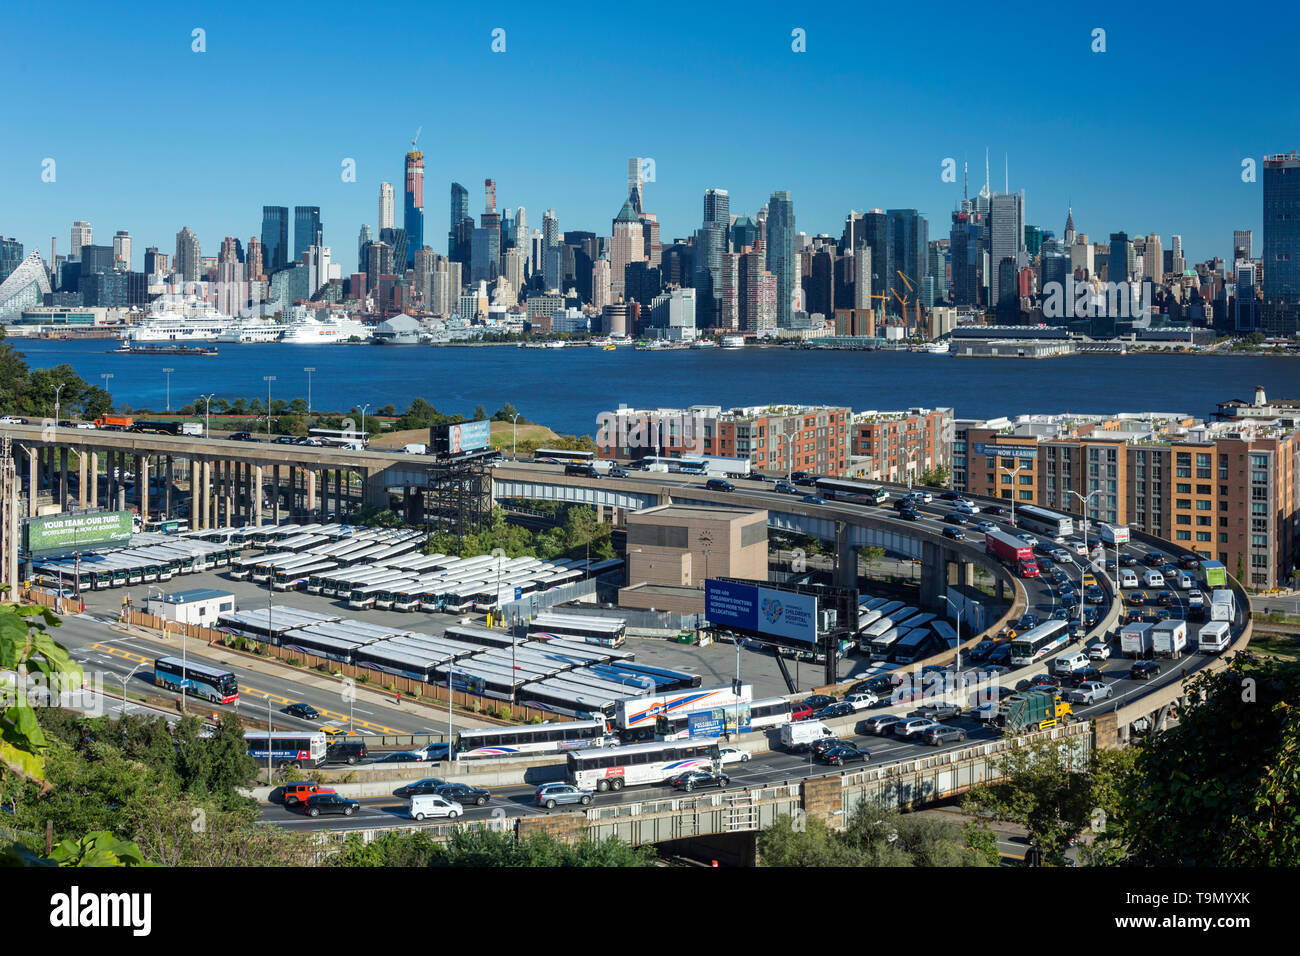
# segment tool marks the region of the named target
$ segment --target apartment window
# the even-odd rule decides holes
[[[1212,495],[1212,486],[1208,485],[1198,484],[1197,489],[1197,494],[1202,495]]]
[[[1012,490],[1010,489],[1003,489],[999,495],[1003,498],[1009,499],[1013,497]]]
[[[1212,477],[1212,471],[1211,456],[1207,453],[1197,453],[1197,478],[1205,478],[1207,479]]]
[[[1106,484],[1106,491],[1111,494],[1117,493],[1117,482],[1114,480],[1108,480]]]
[[[1266,501],[1268,497],[1266,487],[1251,487],[1251,497],[1253,501],[1262,500]]]
[[[1228,543],[1228,534],[1226,533],[1220,532],[1218,536],[1219,543]]]
[[[1225,517],[1220,517],[1218,523],[1220,527],[1228,527],[1228,519]]]
[[[1008,485],[1012,484],[1012,476],[1003,474],[1001,477],[1001,483],[1004,485]]]
[[[1185,453],[1179,452],[1176,457],[1176,477],[1183,478],[1191,478],[1191,470],[1190,453]]]
[[[1019,494],[1019,499],[1023,501],[1032,501],[1033,495],[1031,491],[1025,491],[1021,490]]]
[[[1227,497],[1229,494],[1229,487],[1225,485],[1221,485],[1219,488],[1219,495],[1222,497]]]
[[[1191,499],[1177,499],[1175,506],[1178,509],[1191,509]]]
[[[1200,532],[1198,531],[1196,535],[1196,540],[1199,542],[1210,542],[1212,539],[1212,535],[1208,532]]]
[[[1225,461],[1220,463],[1219,472],[1219,480],[1226,480],[1229,476],[1227,463]]]
[[[1201,511],[1212,511],[1213,502],[1208,500],[1198,500],[1196,503],[1196,510]]]
[[[1266,534],[1251,534],[1251,546],[1255,548],[1267,548],[1268,544]]]
[[[1180,530],[1176,532],[1176,540],[1183,541],[1191,541],[1191,532]]]
[[[1266,484],[1268,480],[1268,473],[1265,471],[1256,471],[1251,471],[1251,482],[1257,484]]]
[[[1191,525],[1191,516],[1180,514],[1175,516],[1176,523],[1180,525]]]
[[[1213,519],[1208,516],[1202,516],[1198,515],[1195,523],[1199,526],[1211,526],[1213,523]]]
[[[1263,502],[1251,502],[1251,513],[1254,515],[1260,515],[1267,516],[1267,503]]]
[[[1019,485],[1032,485],[1034,482],[1034,475],[1021,475],[1019,478]]]
[[[1182,494],[1191,494],[1191,483],[1178,483],[1176,486],[1177,493]]]
[[[1251,530],[1258,532],[1266,532],[1268,529],[1268,522],[1267,518],[1262,519],[1256,518],[1251,518]]]
[[[1268,455],[1252,454],[1250,456],[1250,466],[1253,468],[1267,468],[1268,459]]]

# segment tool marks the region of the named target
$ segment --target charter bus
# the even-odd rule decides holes
[[[752,685],[742,684],[739,694],[734,693],[732,685],[619,700],[615,723],[620,731],[654,730],[657,717],[669,717],[675,714],[750,701],[752,700]]]
[[[273,555],[269,560],[255,564],[252,576],[253,580],[260,583],[273,583],[280,570],[291,571],[297,567],[304,567],[319,560],[316,556],[301,554],[291,554],[290,557],[276,561]]]
[[[441,664],[436,669],[439,683],[452,685],[455,690],[475,693],[474,685],[482,686],[483,695],[507,701],[518,699],[519,688],[527,682],[519,673],[499,667],[480,664],[470,661],[461,661],[454,664]]]
[[[387,590],[399,583],[403,585],[411,582],[399,578],[388,582],[365,584],[351,589],[348,595],[348,608],[363,609],[375,606],[378,598]]]
[[[957,633],[953,626],[943,619],[935,619],[929,624],[939,638],[944,641],[947,648],[955,648],[959,642]]]
[[[1074,533],[1074,523],[1072,518],[1034,505],[1016,506],[1015,516],[1017,526],[1046,536],[1058,543],[1062,543]]]
[[[584,569],[584,578],[589,579],[596,578],[613,571],[622,569],[625,563],[623,559],[614,558],[603,561],[594,563],[588,562]]]
[[[608,734],[605,720],[591,720],[548,723],[531,726],[462,730],[457,735],[454,750],[457,759],[516,756],[520,754],[549,753],[610,745],[616,742],[617,738]]]
[[[663,466],[669,473],[696,474],[703,474],[707,467],[707,461],[703,458],[685,457],[677,458],[662,456],[647,456],[637,460],[634,464],[638,468],[645,471],[656,470],[656,466]]]
[[[217,703],[228,704],[238,700],[238,689],[235,675],[229,671],[171,657],[161,657],[154,661],[154,683],[173,692],[181,692]]]
[[[310,428],[309,437],[319,440],[325,445],[333,447],[363,449],[367,447],[369,438],[368,432],[351,429]]]
[[[78,592],[92,590],[95,586],[95,574],[90,571],[87,565],[83,563],[79,572],[73,561],[65,562],[42,562],[34,565],[38,581],[43,584],[60,588],[75,588]]]
[[[317,576],[333,570],[337,567],[335,561],[314,561],[314,562],[292,568],[276,568],[272,582],[272,588],[278,590],[296,590]]]
[[[664,691],[684,690],[701,687],[702,681],[701,675],[661,668],[639,663],[634,663],[629,660],[620,662],[616,665],[618,669],[637,676],[648,676],[654,681],[657,688]]]
[[[896,627],[891,627],[890,629],[868,639],[864,638],[860,645],[860,650],[869,655],[870,660],[880,662],[889,661],[892,657],[895,646],[904,633]]]
[[[555,678],[531,681],[523,686],[518,693],[518,699],[540,709],[586,719],[598,719],[612,716],[616,702],[615,697],[599,688]]]
[[[930,623],[937,617],[934,613],[919,613],[907,618],[903,618],[898,621],[900,628],[906,628],[908,629],[917,628]]]
[[[590,451],[564,450],[539,448],[534,452],[532,461],[537,462],[568,464],[592,464],[595,459],[595,453]]]
[[[904,664],[910,664],[926,656],[937,641],[933,631],[927,627],[921,627],[907,630],[894,645],[892,653],[892,659],[895,663]]]
[[[749,705],[749,723],[752,731],[756,731],[769,727],[778,727],[790,722],[792,709],[790,701],[784,698],[771,698],[752,702]],[[713,709],[709,708],[701,711],[696,711],[667,718],[667,732],[661,735],[663,740],[674,740],[689,737],[689,719],[693,714],[710,713]],[[722,708],[728,710],[733,708]]]
[[[1035,663],[1046,655],[1066,645],[1069,639],[1069,620],[1054,619],[1045,622],[1018,636],[1011,641],[1011,665],[1021,666]]]
[[[323,635],[312,634],[302,630],[294,630],[287,633],[279,642],[280,646],[307,654],[325,658],[343,663],[352,663],[355,650],[364,645],[360,642]]]
[[[571,752],[567,755],[566,780],[579,788],[598,791],[621,790],[625,786],[659,784],[683,772],[694,770],[715,770],[720,767],[720,750],[716,740],[679,740],[654,742],[609,748],[593,748]]]
[[[292,766],[297,769],[318,767],[324,760],[327,748],[326,737],[323,732],[268,731],[251,731],[244,734],[249,756],[264,763],[269,758],[275,766]]]
[[[529,625],[530,634],[537,633],[609,647],[620,647],[625,643],[627,622],[623,619],[548,612],[542,612]]]
[[[472,609],[477,598],[489,585],[489,581],[479,580],[453,586],[441,595],[441,611],[457,614],[463,613]]]
[[[428,683],[435,682],[438,666],[446,661],[446,656],[431,652],[424,654],[417,647],[409,645],[388,645],[381,643],[355,648],[352,654],[352,664]]]
[[[818,478],[815,483],[816,493],[828,499],[858,504],[881,505],[889,496],[888,491],[879,485],[841,479]]]

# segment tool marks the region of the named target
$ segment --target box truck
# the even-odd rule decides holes
[[[1158,623],[1151,628],[1152,656],[1174,658],[1182,655],[1187,643],[1187,627],[1185,621],[1171,619]]]
[[[1206,654],[1213,654],[1220,653],[1226,649],[1232,641],[1230,621],[1211,621],[1201,626],[1197,636],[1198,652]]]
[[[1151,622],[1137,622],[1124,625],[1119,629],[1120,646],[1121,652],[1125,657],[1136,658],[1145,658],[1150,655],[1152,648]]]
[[[783,747],[787,750],[794,753],[804,753],[814,741],[821,738],[834,736],[831,730],[822,722],[813,720],[806,720],[783,725],[780,730],[780,740]]]
[[[1100,539],[1109,547],[1115,547],[1121,544],[1126,544],[1130,542],[1130,534],[1127,526],[1099,523]]]
[[[1235,600],[1232,590],[1225,588],[1213,590],[1211,597],[1210,614],[1210,621],[1226,621],[1231,623],[1235,616]]]

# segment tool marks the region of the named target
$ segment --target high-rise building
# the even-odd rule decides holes
[[[901,312],[899,297],[913,302],[921,295],[927,268],[928,222],[916,209],[891,209],[886,212],[893,224],[892,236],[894,267],[890,280],[891,299]],[[908,278],[906,283],[898,274],[899,270]],[[915,305],[908,310],[911,315],[916,315]],[[894,297],[893,292],[898,292],[899,299]],[[912,286],[909,292],[908,283]]]
[[[1064,230],[1063,239],[1065,246],[1068,248],[1073,245],[1076,234],[1075,226],[1072,215],[1072,206],[1067,209],[1067,218]]]
[[[393,252],[392,247],[381,240],[370,243],[368,250],[368,255],[366,275],[366,285],[368,290],[378,290],[380,285],[379,280],[381,276],[392,276],[394,267]]]
[[[412,150],[406,153],[405,182],[404,226],[407,236],[408,260],[406,267],[413,266],[414,251],[424,245],[423,233],[424,213],[423,187],[424,183],[424,162],[422,152]]]
[[[82,247],[93,243],[93,231],[89,222],[83,221],[74,221],[71,231],[71,243],[68,256],[69,260],[80,260]]]
[[[1177,276],[1182,276],[1186,269],[1185,259],[1183,253],[1181,235],[1171,235],[1172,267],[1171,272]]]
[[[186,226],[176,235],[175,271],[180,277],[182,281],[189,282],[198,281],[200,273],[200,244],[196,235]]]
[[[264,269],[263,250],[260,242],[257,237],[253,236],[249,240],[245,263],[245,276],[248,282],[264,281]]]
[[[598,309],[602,309],[613,301],[611,297],[611,264],[607,258],[601,257],[593,263],[592,278],[592,291],[591,302],[592,306]]]
[[[405,271],[403,264],[413,257],[408,256],[408,239],[404,229],[396,228],[380,230],[380,240],[391,245],[393,252],[393,260],[395,273],[401,273]]]
[[[643,159],[639,157],[628,158],[628,174],[627,178],[628,194],[628,200],[632,205],[634,212],[639,216],[644,212],[643,203],[644,199],[643,190],[644,183],[643,176]]]
[[[513,246],[520,251],[524,272],[524,279],[526,280],[531,271],[531,247],[528,239],[529,235],[526,209],[521,205],[515,212],[512,231]]]
[[[0,282],[2,282],[17,269],[24,259],[24,245],[19,241],[12,238],[0,238]]]
[[[794,312],[803,310],[802,290],[796,276],[795,239],[795,215],[789,191],[775,191],[769,199],[766,229],[766,258],[767,268],[777,279],[777,328],[792,328]]]
[[[450,204],[448,246],[448,259],[468,266],[472,239],[473,220],[469,211],[469,191],[461,184],[453,182],[450,188]]]
[[[1263,206],[1262,281],[1264,293],[1263,320],[1265,333],[1293,335],[1300,329],[1300,154],[1293,150],[1288,154],[1264,156],[1263,181]]]
[[[776,277],[766,269],[766,256],[761,248],[738,256],[738,325],[740,330],[749,333],[763,333],[777,328],[778,307],[777,300],[778,291]]]
[[[316,206],[294,206],[294,257],[295,261],[301,261],[303,252],[313,245],[322,245],[322,231],[320,217],[320,208]]]
[[[388,182],[381,182],[378,203],[378,227],[381,231],[386,228],[393,228],[395,224],[395,211],[394,192],[392,184]]]
[[[369,224],[362,224],[359,231],[358,242],[358,272],[364,272],[368,262],[368,256],[367,247],[375,239]]]
[[[1163,279],[1163,256],[1161,239],[1159,235],[1154,233],[1146,235],[1143,254],[1143,276],[1149,278],[1155,283],[1160,283]]]
[[[480,228],[473,231],[470,261],[470,283],[484,281],[491,284],[500,273],[501,237],[501,216],[496,207],[495,181],[491,179],[484,179],[485,197],[485,208],[480,218]]]
[[[114,271],[125,272],[130,271],[131,255],[131,238],[126,230],[117,230],[113,240],[114,264]]]
[[[626,281],[625,270],[630,263],[641,261],[644,257],[644,231],[629,196],[612,222],[612,236],[610,244],[610,295],[616,300],[623,296],[626,290]]]
[[[82,276],[98,273],[106,273],[115,271],[114,250],[111,245],[97,245],[92,244],[81,247],[81,268],[80,272]]]
[[[1258,330],[1260,314],[1256,289],[1257,283],[1257,270],[1252,260],[1239,258],[1235,263],[1234,272],[1235,283],[1233,309],[1233,331],[1239,334],[1249,334]]]
[[[1253,259],[1253,230],[1233,230],[1233,240],[1232,261],[1240,258]]]
[[[146,247],[144,261],[144,272],[148,276],[167,274],[169,264],[167,255],[160,253],[157,247]]]
[[[261,235],[264,263],[268,274],[273,274],[287,267],[289,253],[289,211],[287,207],[275,206],[264,206]]]
[[[1003,279],[1008,275],[1002,264],[1010,259],[1013,277],[1018,266],[1018,258],[1023,246],[1025,218],[1024,193],[993,194],[990,198],[989,211],[990,260],[991,278],[990,305],[1000,308],[1007,308],[1007,303],[1015,299],[1015,286],[1004,287]]]

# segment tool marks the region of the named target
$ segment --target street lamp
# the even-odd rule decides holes
[[[785,455],[785,459],[787,463],[787,482],[789,482],[792,474],[792,462],[789,451],[790,443],[790,436],[784,432],[780,432],[776,434],[779,441],[784,441],[786,450]]]
[[[211,401],[215,396],[215,392],[211,394],[200,396],[204,398],[205,416],[205,427],[204,436],[206,440],[209,436],[210,414]]]
[[[130,679],[139,668],[144,665],[145,661],[141,661],[129,673],[122,678],[122,698],[120,712],[120,717],[124,717],[125,713],[126,696],[127,692],[127,685]]]
[[[1069,492],[1083,503],[1082,511],[1083,519],[1083,539],[1084,551],[1083,560],[1080,565],[1081,576],[1080,583],[1080,636],[1083,636],[1084,607],[1085,603],[1084,594],[1084,577],[1089,566],[1088,531],[1089,520],[1088,515],[1088,503],[1094,495],[1101,493],[1102,489],[1098,488],[1084,495],[1072,490]]]
[[[270,439],[271,431],[271,414],[270,410],[271,398],[271,382],[275,381],[277,377],[274,375],[267,375],[262,378],[267,384],[267,395],[266,412],[268,441]]]
[[[168,367],[162,369],[166,376],[166,411],[170,414],[170,375],[174,370],[174,368]]]
[[[307,372],[308,380],[307,413],[310,418],[312,404],[311,377],[312,373],[316,370],[315,367],[304,367],[303,371]]]
[[[1009,473],[1012,479],[1011,504],[1011,519],[1010,523],[1012,527],[1016,527],[1015,516],[1015,508],[1016,498],[1018,494],[1018,487],[1015,480],[1016,476],[1025,467],[1023,462],[1016,465],[1016,468]]]
[[[363,436],[367,434],[366,421],[366,411],[369,406],[368,402],[361,407],[361,414],[360,431]]]
[[[109,380],[115,375],[112,373],[101,373],[100,376],[104,383],[104,390],[107,394],[109,390]],[[110,408],[111,410],[111,403]]]
[[[516,412],[512,417],[512,460],[517,460],[517,425],[518,413]]]
[[[54,407],[54,415],[56,426],[59,419],[60,404],[59,399],[60,393],[62,388],[67,386],[65,382],[56,386],[56,393]]]
[[[954,687],[960,678],[961,670],[961,622],[964,615],[965,605],[957,606],[957,626],[956,630],[957,640],[955,651],[954,678]],[[954,607],[954,604],[946,594],[939,597],[948,605],[950,609]]]

